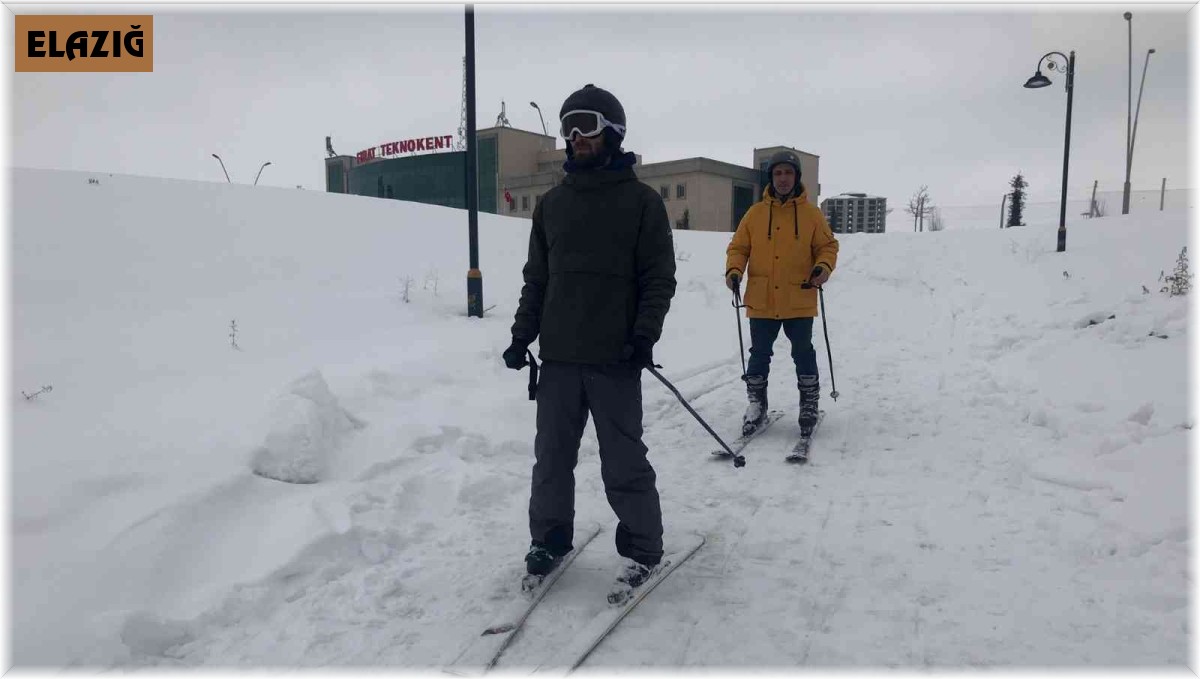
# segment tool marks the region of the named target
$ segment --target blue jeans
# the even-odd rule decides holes
[[[765,319],[753,318],[749,319],[751,340],[750,357],[747,369],[747,375],[768,376],[774,343],[781,327],[791,343],[791,355],[795,364],[797,376],[809,375],[818,376],[816,353],[812,343],[813,317],[786,319]]]

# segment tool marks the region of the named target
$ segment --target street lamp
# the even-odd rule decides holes
[[[263,164],[257,174],[253,185],[257,185],[258,180],[262,172],[265,167],[272,164],[272,163],[268,161]]]
[[[1058,56],[1067,62],[1065,67],[1053,61],[1048,61],[1047,68],[1052,71],[1066,71],[1066,82],[1067,100],[1064,151],[1062,186],[1061,192],[1060,219],[1057,241],[1057,252],[1064,252],[1066,245],[1066,227],[1065,223],[1069,158],[1074,73],[1075,61],[1075,52],[1071,50],[1069,58],[1060,52],[1049,52],[1039,60],[1035,75],[1026,82],[1024,87],[1034,89],[1046,87],[1052,84],[1046,76],[1042,75],[1041,68],[1042,62],[1053,56]]]
[[[1127,214],[1130,200],[1131,190],[1130,179],[1134,147],[1136,140],[1136,136],[1138,121],[1140,114],[1140,107],[1149,58],[1156,50],[1152,48],[1147,51],[1141,82],[1139,88],[1139,95],[1133,121],[1132,134],[1130,138],[1127,159],[1126,178],[1123,202],[1123,214]]]
[[[222,169],[225,174],[228,183],[232,183],[221,159],[217,154],[213,153],[212,157],[216,158],[221,165]]]
[[[1128,26],[1128,74],[1127,97],[1127,125],[1126,168],[1125,181],[1123,189],[1122,214],[1128,214],[1131,194],[1131,172],[1134,144],[1136,137],[1137,118],[1140,113],[1140,106],[1149,56],[1154,53],[1154,49],[1148,50],[1143,70],[1136,113],[1132,112],[1132,12],[1125,12],[1123,16]],[[1132,113],[1132,133],[1130,129],[1130,117]]]
[[[543,129],[544,135],[549,136],[547,130],[542,113],[540,109],[536,103],[531,101],[530,105],[538,111],[541,122]]]

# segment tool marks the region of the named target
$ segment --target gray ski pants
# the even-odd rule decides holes
[[[531,541],[559,551],[572,547],[575,492],[574,474],[582,435],[590,411],[598,438],[602,477],[607,498],[619,521],[615,538],[618,554],[648,564],[657,564],[663,555],[662,518],[655,472],[647,458],[647,448],[642,441],[641,369],[623,365],[600,366],[546,361],[542,364],[537,393],[537,428],[529,514]]]

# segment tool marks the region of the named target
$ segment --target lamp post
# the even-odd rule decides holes
[[[231,183],[229,176],[221,158],[217,154],[213,153],[212,156],[218,160],[227,179],[227,183]]]
[[[268,161],[263,164],[257,174],[253,185],[257,185],[258,180],[262,172],[265,167],[272,164],[272,163]]]
[[[544,121],[544,117],[539,107],[536,102],[531,101],[530,105],[538,111],[542,126],[544,135],[548,136],[548,132]]]
[[[1127,214],[1131,197],[1131,188],[1130,179],[1134,147],[1136,140],[1136,136],[1138,121],[1140,114],[1140,107],[1149,58],[1156,50],[1152,48],[1147,51],[1141,82],[1139,88],[1139,94],[1133,120],[1132,133],[1129,142],[1127,157],[1126,179],[1124,191],[1123,204],[1123,214]]]
[[[468,317],[483,318],[483,279],[479,267],[477,155],[475,97],[475,50],[473,5],[467,4],[465,10],[465,33],[466,145],[465,180],[468,217],[469,269],[467,276]]]
[[[1148,67],[1149,55],[1156,51],[1152,48],[1148,50],[1143,70],[1136,113],[1132,109],[1132,12],[1125,12],[1123,16],[1128,26],[1128,73],[1127,96],[1127,123],[1126,166],[1125,180],[1123,189],[1122,214],[1128,214],[1131,195],[1131,173],[1134,144],[1136,138],[1137,120],[1140,113],[1140,104],[1144,87],[1146,71]],[[1132,132],[1131,127],[1131,112],[1132,114]]]
[[[1127,96],[1127,126],[1126,149],[1126,173],[1123,189],[1122,214],[1128,214],[1130,188],[1130,172],[1131,168],[1130,157],[1130,152],[1132,105],[1131,87],[1132,79],[1132,31],[1131,12],[1125,12],[1123,16],[1127,22],[1128,30],[1128,73]]]
[[[1066,247],[1066,227],[1065,223],[1069,158],[1072,108],[1073,100],[1073,84],[1075,61],[1075,52],[1071,50],[1069,58],[1060,52],[1049,52],[1039,60],[1035,75],[1025,82],[1024,88],[1036,89],[1046,87],[1053,83],[1040,71],[1042,62],[1053,56],[1061,57],[1066,63],[1066,67],[1051,60],[1046,67],[1052,71],[1066,71],[1067,100],[1062,184],[1060,210],[1060,219],[1057,237],[1057,252],[1064,252]]]

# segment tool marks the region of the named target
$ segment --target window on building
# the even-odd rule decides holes
[[[516,212],[517,210],[517,204],[515,200],[509,202],[509,206],[510,212]]]
[[[669,200],[670,196],[669,187],[663,184],[660,188],[660,194],[663,200]]]
[[[686,198],[686,184],[677,184],[676,189],[676,198],[681,199]]]
[[[525,194],[522,198],[522,211],[529,211],[529,196]]]

